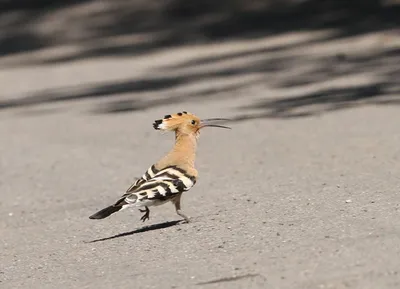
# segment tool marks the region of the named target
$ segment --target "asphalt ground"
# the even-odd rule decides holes
[[[275,84],[306,75],[318,62],[303,61],[304,55],[331,56],[338,50],[361,51],[369,43],[374,47],[364,53],[376,54],[375,37],[318,43],[306,41],[319,35],[298,34],[270,38],[203,46],[171,49],[146,56],[95,59],[44,65],[37,62],[51,52],[45,51],[2,58],[0,120],[0,230],[1,234],[0,267],[0,288],[291,288],[400,288],[399,184],[400,166],[400,112],[394,101],[399,95],[394,82],[389,92],[378,89],[381,73],[398,69],[398,61],[388,59],[379,67],[348,73],[346,63],[335,77],[297,87],[276,88]],[[173,146],[174,135],[153,130],[152,122],[163,115],[187,110],[201,117],[232,117],[232,130],[207,129],[201,133],[196,164],[199,174],[198,183],[182,197],[183,211],[193,219],[190,224],[179,224],[172,203],[152,209],[149,222],[141,223],[138,210],[123,211],[103,220],[89,220],[91,214],[115,201],[146,169]],[[264,72],[247,70],[260,62],[261,57],[272,60],[290,58],[280,69]],[[329,90],[342,89],[342,93],[356,92],[367,95],[371,84],[375,85],[375,97],[335,100],[339,92],[330,98]],[[293,48],[266,54],[254,53],[255,48],[263,49],[291,43]],[[222,59],[189,66],[191,60],[206,59],[216,55]],[[301,98],[319,92],[322,98]],[[227,71],[243,71],[243,73],[221,73]],[[242,51],[252,52],[244,57]],[[276,98],[287,101],[273,102]]]

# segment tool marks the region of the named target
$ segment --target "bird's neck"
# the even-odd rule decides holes
[[[179,165],[185,168],[194,168],[196,155],[197,145],[197,139],[195,134],[183,134],[176,131],[175,138],[175,145],[171,150],[163,159],[160,164],[161,166],[165,166],[173,164]]]
[[[175,144],[172,150],[171,149],[171,154],[178,159],[184,164],[189,166],[194,167],[196,157],[197,145],[197,139],[195,135],[193,134],[181,134],[177,131],[175,138]]]

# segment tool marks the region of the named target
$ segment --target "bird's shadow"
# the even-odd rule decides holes
[[[135,234],[142,233],[149,231],[161,229],[170,227],[176,225],[182,221],[178,220],[175,220],[177,221],[170,221],[151,225],[147,226],[128,232],[126,232],[115,235],[108,237],[97,239],[90,241],[85,241],[85,243],[93,243],[103,241],[105,241],[117,238],[128,236]]]

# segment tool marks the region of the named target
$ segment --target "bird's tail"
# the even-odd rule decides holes
[[[117,212],[124,208],[121,206],[111,205],[97,212],[89,217],[89,219],[103,219],[111,215],[112,214]]]

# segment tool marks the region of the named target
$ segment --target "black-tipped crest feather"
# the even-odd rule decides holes
[[[153,124],[154,129],[158,130],[161,128],[159,126],[162,124],[163,120],[159,119],[160,120],[155,120]]]

